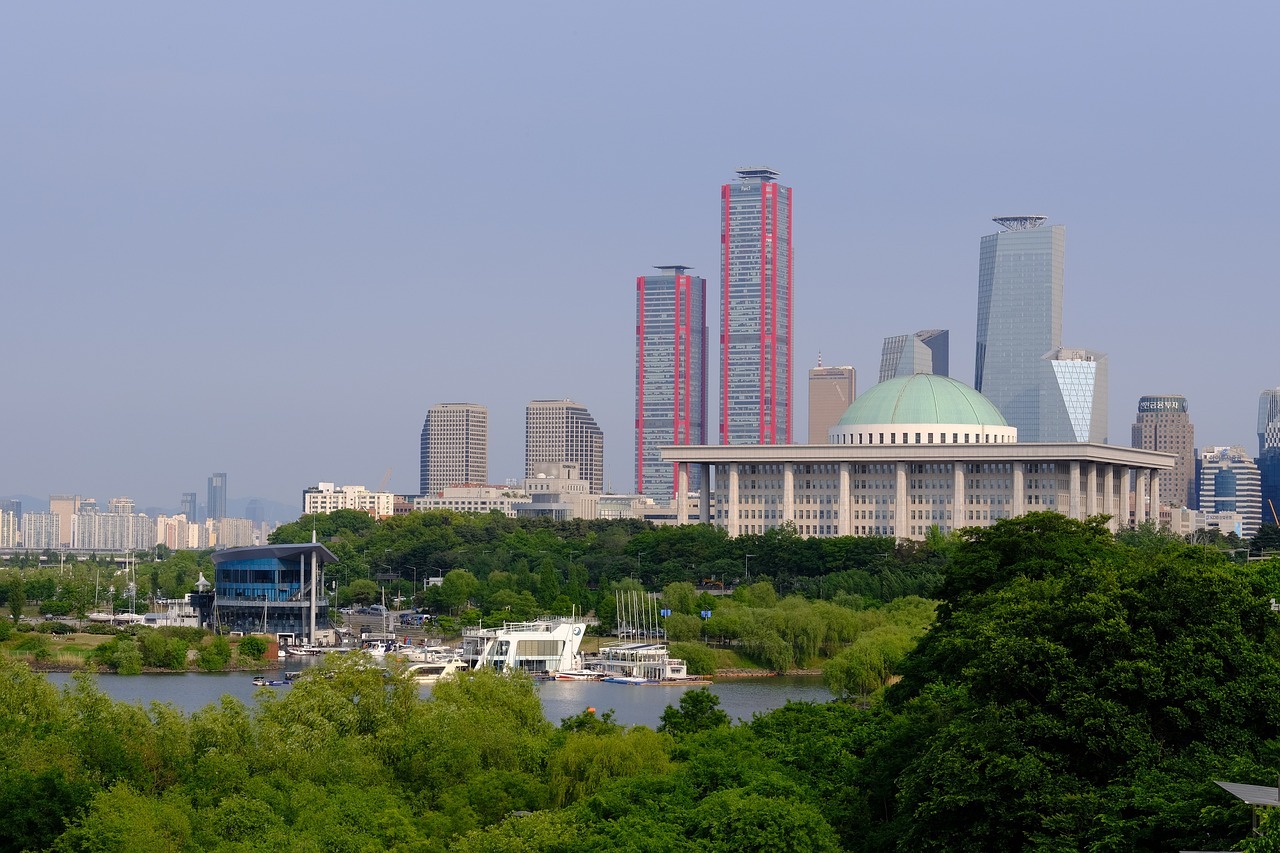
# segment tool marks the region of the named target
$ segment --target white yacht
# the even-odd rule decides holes
[[[579,651],[586,628],[585,622],[570,618],[558,618],[515,623],[504,623],[502,627],[485,628],[481,627],[464,629],[462,658],[472,669],[491,667],[499,671],[524,671],[531,674],[554,673],[582,668],[582,660]]]

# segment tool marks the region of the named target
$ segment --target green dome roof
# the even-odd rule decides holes
[[[916,374],[911,376],[894,378],[878,384],[854,400],[839,422],[840,426],[892,424],[968,424],[992,426],[1008,426],[996,407],[978,391],[954,379],[932,374]]]

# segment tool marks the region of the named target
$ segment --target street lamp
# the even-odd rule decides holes
[[[744,554],[744,583],[749,585],[749,560],[757,555],[749,554]]]

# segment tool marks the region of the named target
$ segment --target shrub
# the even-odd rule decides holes
[[[41,633],[64,635],[74,633],[75,629],[73,625],[58,621],[47,621],[39,623],[35,626],[35,631]]]
[[[238,651],[241,655],[249,658],[253,660],[261,660],[266,653],[268,646],[267,641],[261,637],[253,635],[242,637],[238,645]]]
[[[32,633],[16,643],[14,647],[15,651],[26,654],[30,654],[35,661],[43,661],[53,657],[48,636]]]
[[[231,658],[231,647],[226,637],[216,636],[209,644],[200,649],[197,659],[197,664],[200,669],[207,671],[217,671],[225,669]]]

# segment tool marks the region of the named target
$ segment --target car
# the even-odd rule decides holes
[[[372,614],[377,614],[379,615],[387,613],[387,608],[380,604],[375,604],[368,607],[368,612]]]

